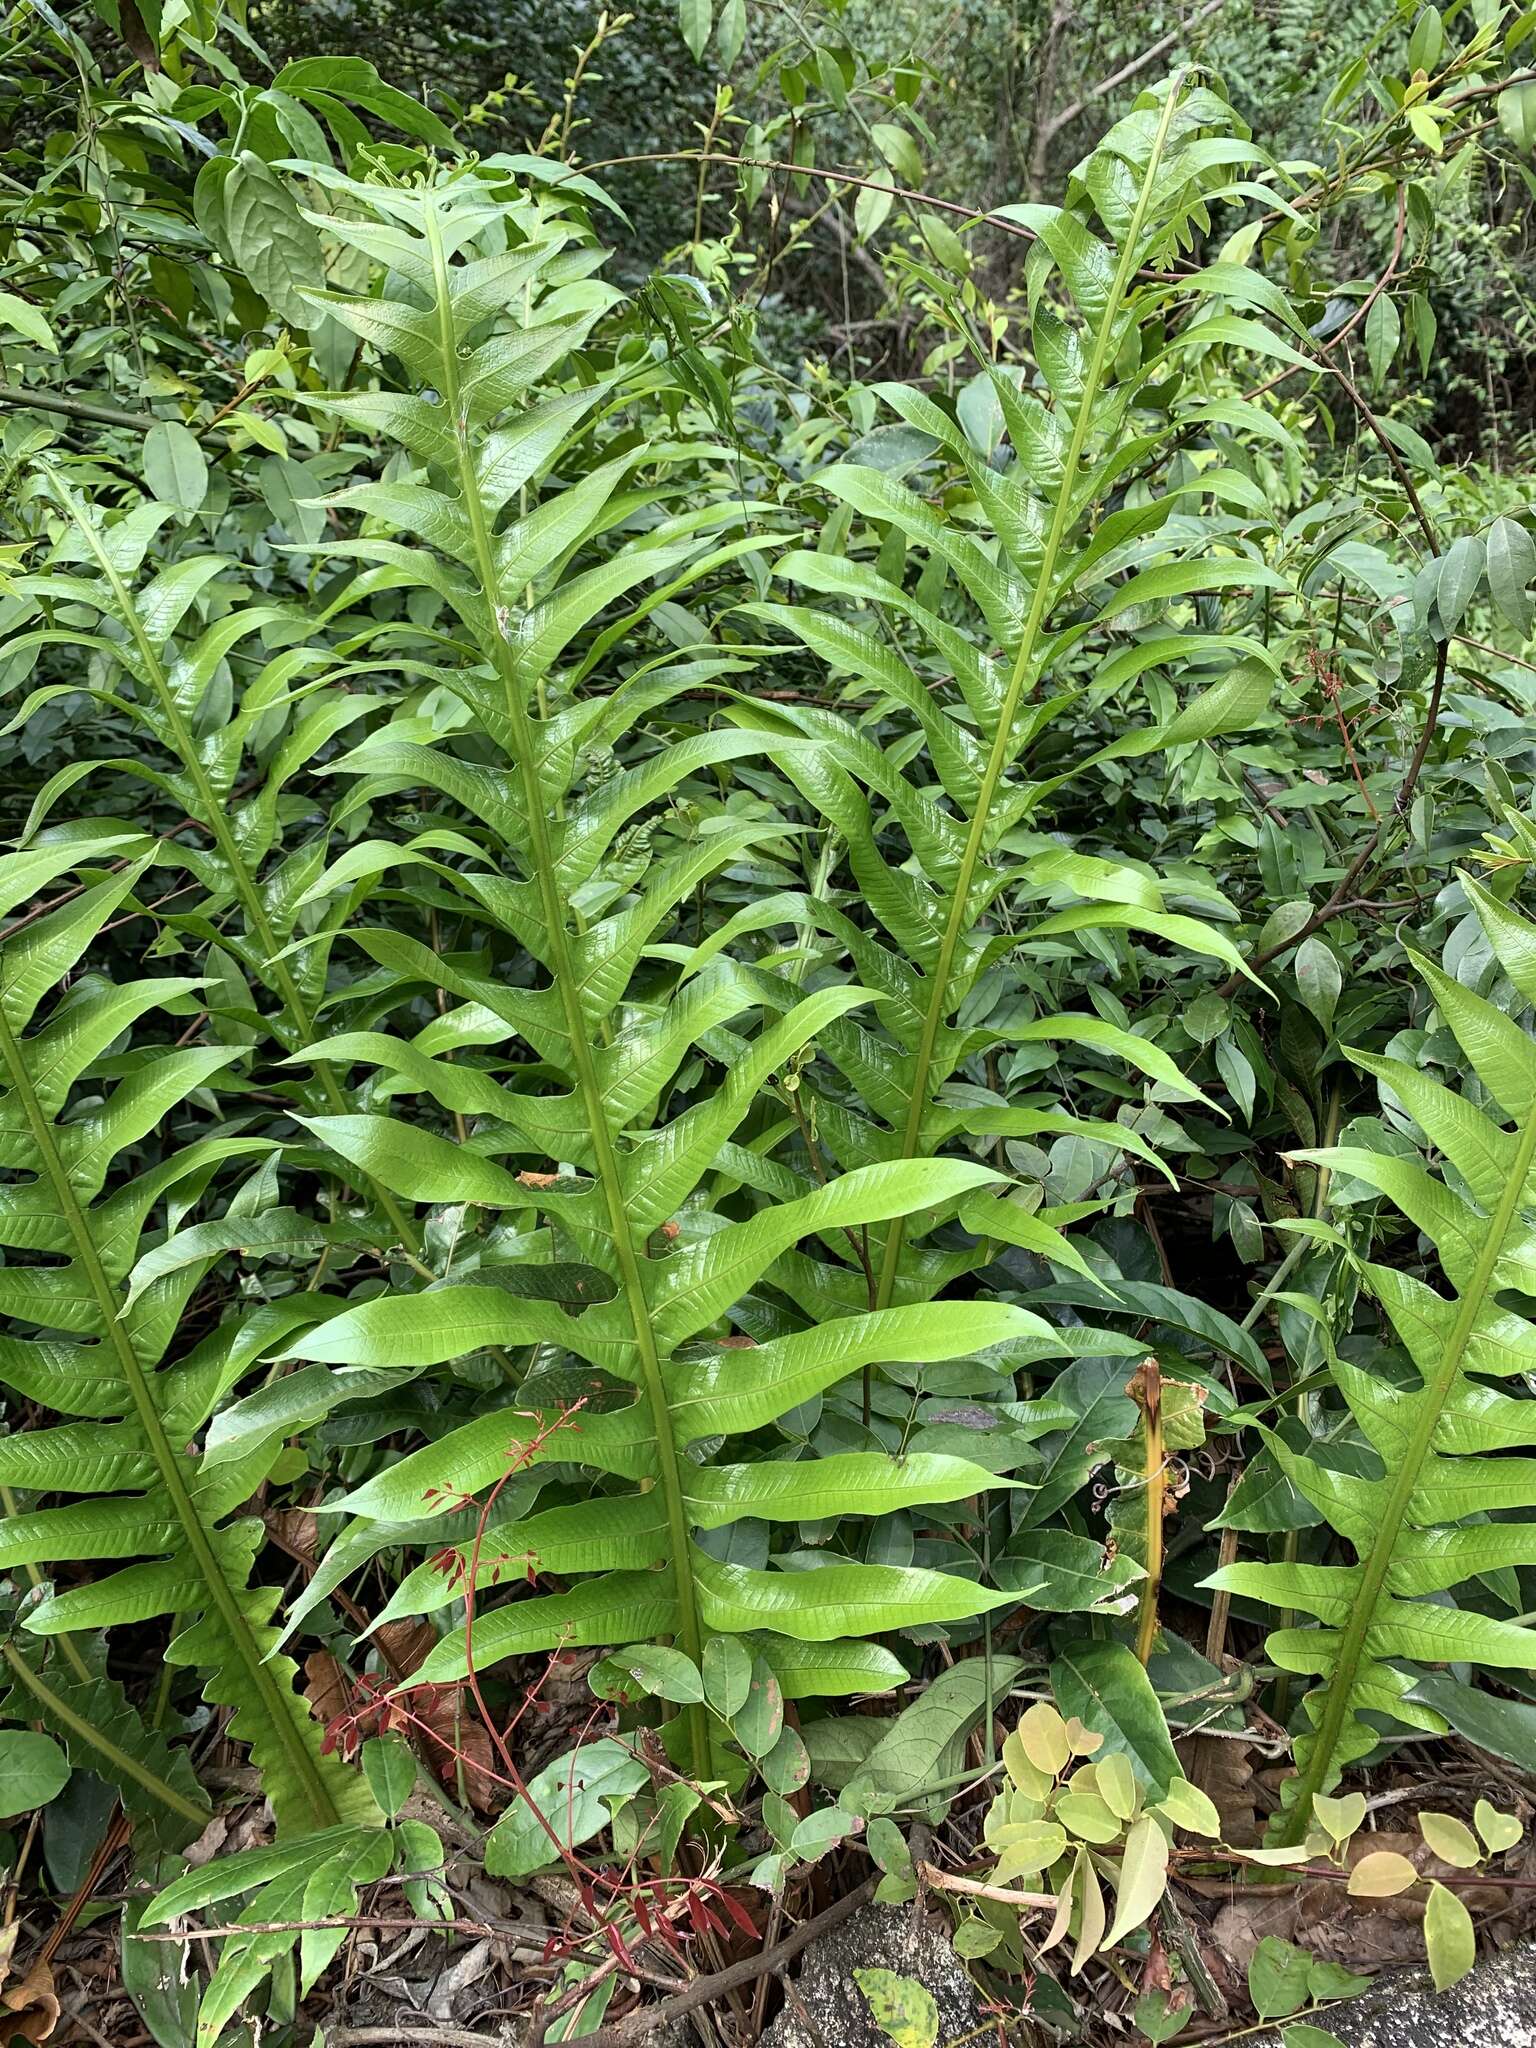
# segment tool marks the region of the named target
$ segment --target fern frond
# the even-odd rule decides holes
[[[1269,1654],[1280,1666],[1324,1681],[1304,1702],[1309,1728],[1296,1739],[1299,1775],[1288,1783],[1281,1839],[1302,1839],[1315,1796],[1329,1791],[1346,1765],[1374,1747],[1379,1733],[1362,1718],[1372,1712],[1411,1727],[1444,1734],[1442,1717],[1412,1698],[1416,1666],[1456,1663],[1527,1672],[1536,1665],[1536,1638],[1529,1629],[1440,1598],[1486,1572],[1536,1563],[1536,1522],[1517,1513],[1536,1507],[1536,1458],[1503,1455],[1536,1445],[1536,1412],[1491,1384],[1536,1370],[1536,1326],[1500,1297],[1536,1294],[1536,1041],[1493,1004],[1411,954],[1485,1099],[1483,1104],[1397,1059],[1353,1053],[1411,1117],[1440,1163],[1440,1172],[1393,1154],[1338,1146],[1295,1155],[1376,1188],[1435,1245],[1448,1294],[1394,1266],[1367,1264],[1365,1283],[1382,1305],[1418,1376],[1414,1385],[1398,1384],[1339,1357],[1333,1374],[1358,1428],[1382,1461],[1379,1478],[1340,1472],[1296,1451],[1277,1431],[1265,1439],[1288,1478],[1357,1553],[1353,1565],[1238,1563],[1220,1570],[1207,1584],[1314,1617],[1319,1626],[1287,1628],[1269,1636]],[[1468,877],[1461,879],[1496,956],[1521,999],[1536,1004],[1536,928]]]
[[[90,1770],[113,1787],[136,1827],[140,1844],[175,1850],[202,1832],[212,1810],[185,1754],[172,1748],[162,1735],[145,1725],[121,1685],[105,1673],[101,1653],[75,1647],[85,1675],[70,1668],[62,1657],[50,1657],[48,1644],[24,1645],[13,1640],[0,1646],[0,1657],[12,1689],[0,1702],[0,1714],[24,1721],[39,1721],[63,1742],[74,1767]]]
[[[177,1643],[194,1645],[212,1699],[241,1703],[239,1732],[250,1741],[282,1828],[293,1831],[369,1817],[373,1803],[361,1783],[320,1752],[320,1731],[293,1688],[294,1666],[269,1656],[275,1590],[247,1586],[260,1524],[225,1520],[265,1474],[281,1440],[270,1436],[242,1461],[209,1473],[187,1449],[220,1397],[242,1340],[238,1323],[226,1323],[203,1352],[172,1366],[165,1359],[192,1290],[211,1261],[185,1265],[129,1300],[127,1282],[150,1210],[171,1187],[246,1144],[229,1138],[169,1149],[165,1162],[107,1189],[118,1157],[239,1056],[239,1048],[157,1047],[128,1072],[72,1121],[64,1115],[72,1090],[132,1019],[200,985],[187,979],[117,988],[94,976],[40,1012],[113,914],[129,902],[156,855],[138,843],[122,873],[104,879],[86,870],[86,889],[0,945],[0,1163],[11,1176],[0,1190],[0,1243],[20,1255],[0,1269],[0,1312],[55,1336],[10,1337],[0,1355],[0,1380],[36,1391],[55,1412],[91,1419],[13,1435],[0,1446],[0,1483],[75,1500],[11,1515],[0,1533],[0,1568],[64,1560],[146,1559],[49,1598],[27,1611],[23,1625],[43,1636],[177,1614],[191,1625]],[[0,858],[0,917],[80,861],[75,846]]]
[[[1139,630],[1116,651],[1113,635],[1192,594],[1285,585],[1250,543],[1231,554],[1232,522],[1175,511],[1176,497],[1122,493],[1128,471],[1159,458],[1171,352],[1219,329],[1197,317],[1238,287],[1220,265],[1191,279],[1169,279],[1166,265],[1251,149],[1233,136],[1235,117],[1212,93],[1175,84],[1144,98],[1073,174],[1066,205],[1005,208],[1039,235],[1030,266],[1036,389],[1000,366],[987,373],[1007,449],[982,448],[936,399],[894,383],[876,389],[970,494],[956,518],[924,492],[864,464],[838,463],[813,479],[853,525],[853,546],[878,547],[878,566],[825,551],[785,554],[774,574],[808,599],[745,607],[851,679],[865,717],[910,719],[922,749],[881,747],[845,712],[741,702],[732,715],[757,731],[796,731],[818,743],[778,764],[840,838],[857,896],[893,943],[851,930],[836,910],[809,903],[792,913],[847,947],[880,1000],[877,1032],[850,1018],[823,1035],[828,1053],[863,1095],[862,1114],[829,1123],[829,1140],[844,1162],[930,1156],[955,1135],[982,1136],[983,1124],[945,1095],[968,1062],[1009,1041],[1094,1047],[1190,1100],[1200,1093],[1144,1039],[1096,1015],[1071,1013],[969,1026],[960,1020],[985,974],[1009,955],[1077,933],[1153,931],[1172,945],[1247,972],[1228,938],[1204,922],[1172,911],[1153,876],[1053,849],[1015,857],[1008,844],[1077,775],[1242,729],[1262,716],[1277,673],[1272,655],[1254,638],[1170,630],[1154,640]],[[1192,686],[1181,711],[1119,733],[1062,773],[1030,774],[1028,759],[1082,694],[1072,663],[1090,645],[1099,664],[1093,695],[1113,704],[1155,668]],[[884,1238],[876,1305],[906,1298],[920,1264],[899,1222]],[[915,594],[884,573],[891,539],[929,562]],[[1067,904],[1020,931],[990,911],[1041,895]],[[939,612],[928,593],[948,581],[979,617],[964,631]],[[1127,1154],[1145,1148],[1128,1117],[1123,1135],[1101,1126],[1094,1138]],[[1034,1249],[1069,1266],[1072,1255],[1040,1225]],[[818,597],[858,611],[819,609]]]
[[[468,822],[463,836],[408,847],[486,947],[530,953],[545,979],[531,988],[392,931],[352,928],[395,1000],[436,988],[533,1050],[551,1084],[537,1090],[371,1031],[311,1043],[303,1057],[382,1069],[392,1113],[414,1096],[422,1116],[475,1116],[474,1136],[458,1147],[397,1113],[313,1120],[331,1151],[406,1201],[470,1200],[550,1229],[563,1253],[608,1278],[608,1295],[572,1317],[517,1290],[512,1267],[481,1249],[435,1290],[372,1300],[294,1338],[289,1357],[351,1369],[459,1357],[491,1341],[585,1361],[635,1398],[614,1413],[479,1416],[334,1504],[360,1518],[413,1519],[524,1464],[575,1461],[632,1487],[497,1528],[498,1550],[538,1569],[586,1573],[567,1594],[491,1608],[475,1622],[480,1654],[665,1633],[697,1660],[711,1630],[754,1631],[821,1644],[933,1618],[977,1615],[1004,1600],[964,1573],[829,1559],[823,1572],[745,1570],[716,1562],[697,1536],[745,1518],[794,1517],[788,1466],[689,1450],[753,1431],[878,1356],[949,1358],[1001,1341],[1062,1355],[1072,1342],[1021,1310],[917,1303],[871,1315],[863,1277],[848,1262],[850,1238],[875,1244],[914,1210],[940,1221],[997,1174],[972,1162],[872,1158],[822,1187],[766,1160],[740,1210],[716,1214],[702,1192],[774,1076],[803,1068],[873,997],[858,985],[801,992],[726,959],[701,963],[669,1004],[635,997],[642,960],[666,959],[679,904],[728,862],[793,830],[780,816],[720,819],[712,832],[650,846],[646,865],[628,851],[670,793],[719,763],[814,752],[817,734],[709,730],[588,775],[585,764],[678,691],[733,664],[677,662],[633,670],[608,697],[582,697],[580,688],[661,603],[775,543],[771,532],[735,530],[772,507],[674,508],[666,443],[601,445],[606,420],[624,401],[618,377],[575,404],[546,385],[592,328],[591,307],[562,309],[558,265],[582,231],[556,198],[492,190],[493,174],[452,173],[410,194],[351,186],[352,215],[323,219],[322,230],[391,263],[390,299],[326,297],[327,312],[420,379],[418,395],[342,395],[331,408],[400,442],[420,469],[337,501],[368,512],[375,531],[325,546],[428,588],[452,609],[478,657],[450,680],[473,720],[469,744],[380,730],[336,765],[375,804],[403,782],[432,788]],[[874,1449],[839,1462],[839,1483],[861,1511],[959,1498],[1010,1482],[961,1458],[905,1462]],[[832,1320],[713,1362],[705,1333],[765,1282]],[[724,1070],[717,1090],[668,1116],[673,1077],[702,1050]],[[840,1651],[850,1683],[892,1682],[894,1659]],[[543,479],[580,441],[581,484],[541,497]],[[433,1653],[430,1676],[462,1674],[468,1650],[461,1630]],[[477,254],[489,207],[509,248]],[[695,1768],[709,1767],[702,1716],[689,1712]],[[641,457],[659,482],[638,493],[623,487]],[[926,819],[940,851],[953,827],[936,811]],[[321,886],[339,890],[352,872],[342,859]]]

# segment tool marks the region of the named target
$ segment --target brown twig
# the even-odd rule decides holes
[[[428,2028],[377,2027],[339,2028],[327,2026],[324,2035],[329,2048],[401,2048],[402,2043],[411,2048],[449,2048],[504,2048],[507,2036],[486,2034],[449,2026],[435,2026]]]
[[[1050,118],[1042,127],[1042,153],[1056,135],[1084,113],[1094,101],[1100,100],[1163,54],[1209,16],[1219,11],[1226,0],[1207,0],[1194,14],[1115,71],[1085,91],[1081,98]]]
[[[1059,1903],[1057,1897],[1051,1894],[1024,1891],[990,1884],[956,1874],[946,1873],[930,1863],[923,1862],[916,1867],[924,1883],[940,1890],[1026,1908],[1055,1910]]]
[[[647,152],[605,159],[569,169],[569,176],[582,176],[612,168],[659,162],[695,163],[706,167],[717,164],[753,169],[774,169],[805,177],[883,194],[964,218],[969,222],[988,225],[1007,235],[1032,242],[1037,238],[1032,228],[1001,218],[990,210],[949,201],[920,190],[845,172],[803,165],[776,158],[745,157],[731,153],[690,149]],[[560,178],[548,181],[558,187]]]
[[[1263,1872],[1263,1888],[1268,1891],[1275,1887],[1298,1883],[1304,1879],[1347,1883],[1352,1873],[1347,1869],[1308,1864],[1281,1866],[1260,1863],[1237,1850],[1202,1847],[1173,1851],[1173,1861],[1238,1864]],[[1454,1872],[1420,1872],[1424,1881],[1434,1881],[1449,1887],[1475,1888],[1482,1886],[1536,1891],[1536,1876],[1505,1875],[1488,1871]]]

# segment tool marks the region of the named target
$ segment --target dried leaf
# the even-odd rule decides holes
[[[1185,1738],[1175,1745],[1187,1779],[1210,1799],[1221,1819],[1220,1840],[1237,1849],[1258,1843],[1261,1832],[1256,1810],[1251,1752],[1243,1742],[1206,1735]]]
[[[399,1677],[408,1677],[418,1670],[438,1641],[437,1631],[429,1619],[420,1618],[381,1624],[374,1632],[374,1638],[385,1660]]]
[[[60,2002],[54,1991],[52,1974],[46,1962],[39,1960],[33,1964],[25,1977],[0,1989],[0,2009],[6,2016],[3,2029],[8,2039],[42,2043],[52,2035],[60,2014]]]
[[[350,1710],[350,1686],[345,1671],[337,1659],[327,1651],[316,1651],[307,1658],[304,1665],[304,1695],[317,1719],[328,1725]]]

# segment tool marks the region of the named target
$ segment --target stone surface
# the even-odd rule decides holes
[[[1317,2015],[1316,2021],[1352,2048],[1536,2048],[1536,1944],[1520,1944],[1482,1964],[1458,1985],[1436,1994],[1425,1975],[1393,1972],[1359,1997]],[[1279,2030],[1250,2038],[1250,2048],[1281,2048]]]
[[[792,1984],[805,2016],[790,1999],[764,2034],[762,2048],[891,2048],[875,2023],[852,1974],[856,1968],[881,1968],[919,1980],[935,1998],[939,2012],[939,2044],[975,2030],[983,2019],[978,1995],[952,1946],[946,1926],[908,1906],[866,1905],[806,1950]]]

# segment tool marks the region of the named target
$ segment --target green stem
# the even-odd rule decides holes
[[[690,1529],[663,1370],[641,1268],[624,1205],[622,1178],[584,1012],[537,766],[535,736],[514,651],[500,631],[491,630],[489,653],[502,684],[526,811],[532,860],[549,939],[549,967],[563,1011],[577,1088],[586,1109],[596,1173],[605,1204],[655,1435],[679,1610],[679,1633],[683,1649],[697,1665],[702,1659],[703,1640],[690,1547]],[[443,399],[455,424],[460,492],[471,535],[475,572],[493,623],[502,607],[493,539],[487,522],[460,398],[457,346],[448,267],[435,210],[429,205],[426,215],[436,287],[443,369]],[[684,1709],[695,1770],[703,1778],[710,1773],[709,1730],[701,1707]]]
[[[105,1270],[70,1176],[58,1151],[52,1127],[38,1102],[20,1049],[6,1017],[0,1011],[0,1055],[25,1118],[40,1164],[71,1238],[77,1260],[92,1295],[103,1335],[114,1356],[155,1468],[253,1697],[265,1714],[319,1828],[338,1825],[339,1817],[320,1773],[294,1722],[291,1697],[286,1699],[256,1643],[199,1514],[187,1482],[185,1459],[169,1441],[146,1374],[121,1318],[124,1303]]]
[[[1063,466],[1063,472],[1030,607],[977,796],[932,977],[932,987],[918,1047],[900,1158],[916,1158],[929,1103],[930,1075],[939,1034],[950,1007],[949,989],[956,953],[968,921],[970,894],[986,837],[990,809],[1009,763],[1012,728],[1027,685],[1033,685],[1040,641],[1050,606],[1057,563],[1073,513],[1073,497],[1098,395],[1118,342],[1117,321],[1136,269],[1141,236],[1178,95],[1176,80],[1167,97],[1136,205],[1098,327]],[[897,1218],[888,1229],[876,1307],[891,1306],[904,1242],[905,1221]]]
[[[1306,1240],[1298,1238],[1250,1310],[1250,1318],[1255,1319],[1267,1301],[1277,1293],[1292,1267],[1306,1248]],[[1342,1112],[1342,1089],[1336,1085],[1331,1091],[1324,1123],[1323,1141],[1325,1148],[1336,1144]],[[1273,1706],[1274,1717],[1283,1728],[1290,1722],[1291,1673],[1283,1671],[1278,1678]],[[1327,1166],[1318,1166],[1309,1212],[1314,1219],[1320,1219],[1326,1207],[1331,1174]],[[1299,1554],[1299,1529],[1289,1529],[1282,1540],[1282,1562],[1294,1565]],[[1295,1611],[1281,1610],[1280,1628],[1287,1629],[1295,1625]],[[1306,1395],[1296,1395],[1295,1410],[1298,1419],[1305,1421]],[[1243,1328],[1249,1327],[1249,1319],[1245,1319]]]

